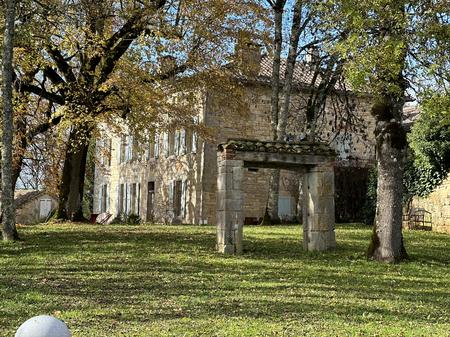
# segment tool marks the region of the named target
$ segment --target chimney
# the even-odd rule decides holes
[[[320,56],[318,48],[314,46],[312,46],[307,49],[306,60],[306,64],[312,66],[317,66],[320,62]]]
[[[167,76],[169,78],[173,77],[175,75],[174,72],[177,66],[176,59],[174,56],[170,55],[164,55],[166,56],[162,56],[158,57],[159,69],[159,74]]]
[[[261,49],[260,45],[252,40],[251,33],[244,31],[240,31],[238,37],[237,44],[235,48],[235,54],[238,68],[242,74],[247,76],[254,77],[258,76],[260,71],[261,63]]]

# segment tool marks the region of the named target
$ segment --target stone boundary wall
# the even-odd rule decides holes
[[[429,196],[425,198],[415,197],[413,201],[412,207],[417,208],[423,208],[428,211],[432,213],[432,227],[433,231],[446,233],[450,234],[450,174],[445,181],[439,186]]]

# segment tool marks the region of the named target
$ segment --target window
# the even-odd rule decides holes
[[[108,211],[109,207],[109,201],[108,186],[107,184],[103,184],[100,189],[99,192],[99,200],[98,207],[99,213],[103,213]]]
[[[136,202],[137,206],[136,207],[136,214],[140,216],[141,211],[140,209],[141,193],[141,184],[139,183],[137,183],[137,198]]]
[[[155,134],[151,133],[149,136],[148,147],[146,153],[146,160],[148,160],[152,158],[155,158],[155,146],[156,148],[155,139]]]
[[[166,132],[164,132],[163,135],[163,148],[164,156],[167,157],[169,156],[169,134]]]
[[[139,143],[137,137],[132,136],[131,139],[131,160],[135,160],[139,159]]]
[[[197,151],[197,133],[194,131],[193,130],[192,137],[192,153],[196,153]]]
[[[107,166],[111,166],[111,161],[112,145],[112,140],[108,138],[107,140],[107,144],[106,163]]]
[[[106,139],[102,139],[98,141],[98,154],[100,158],[100,164],[104,166],[110,166],[111,164],[111,150],[112,148],[111,143],[111,139],[107,138]]]
[[[127,138],[126,136],[122,136],[120,140],[119,158],[119,163],[122,163],[126,161],[127,143]]]
[[[173,211],[175,216],[179,216],[181,215],[182,197],[182,181],[180,180],[176,180],[178,181],[174,181],[173,188]]]
[[[180,131],[178,130],[176,130],[174,134],[174,154],[178,156],[180,153]]]
[[[128,215],[129,213],[130,215],[131,203],[131,191],[130,184],[125,184],[125,208],[124,213]]]
[[[127,136],[126,139],[126,148],[125,161],[130,161],[133,157],[133,147],[134,141],[133,136]]]
[[[175,139],[174,152],[176,156],[182,155],[186,153],[186,130],[184,129],[180,129],[182,130],[177,130],[175,133]]]
[[[134,184],[130,184],[130,214],[136,214],[136,199],[137,187],[136,183],[132,183]]]
[[[155,183],[154,181],[150,181],[147,185],[147,213],[146,217],[147,221],[153,221],[154,217],[154,213],[155,193]]]
[[[159,156],[159,140],[160,138],[158,133],[155,133],[155,137],[154,148],[155,159],[157,159]]]
[[[139,215],[140,213],[140,183],[133,183],[129,185],[129,214],[134,214]]]
[[[169,152],[168,154],[169,156],[174,154],[175,152],[175,134],[174,132],[170,132],[171,133],[168,133],[169,140],[168,138],[169,144]]]
[[[187,181],[178,180],[171,182],[169,188],[171,191],[169,194],[169,203],[172,207],[173,212],[174,216],[183,217],[185,216],[186,200],[187,185]]]
[[[197,151],[197,133],[194,129],[192,132],[192,141],[191,139],[192,144],[191,149],[192,153],[196,153]],[[198,125],[199,121],[198,115],[193,118],[193,121],[194,125]]]
[[[180,132],[180,153],[181,155],[186,153],[186,129],[182,129]]]
[[[118,213],[125,213],[125,188],[124,184],[120,184],[119,186],[118,197]]]

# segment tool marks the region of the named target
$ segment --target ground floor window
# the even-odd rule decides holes
[[[118,194],[118,213],[124,213],[126,212],[125,207],[125,184],[121,184],[119,185]]]
[[[130,201],[129,202],[130,205],[128,214],[131,214],[140,215],[140,193],[141,195],[140,188],[140,183],[131,183],[133,184],[129,184],[129,195],[128,197]]]
[[[154,217],[155,195],[155,182],[150,180],[147,184],[147,208],[146,217],[147,221],[153,221]]]
[[[108,211],[109,209],[109,192],[108,185],[106,184],[102,184],[99,191],[98,205],[98,209],[99,213],[103,213]]]
[[[169,205],[171,205],[174,216],[179,217],[184,217],[185,215],[186,203],[186,199],[187,181],[175,180],[169,186]]]

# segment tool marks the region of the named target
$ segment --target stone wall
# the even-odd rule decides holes
[[[16,211],[16,222],[19,224],[36,224],[44,220],[40,218],[40,201],[44,199],[51,200],[51,210],[56,209],[57,205],[57,200],[53,197],[47,194],[41,194],[40,196],[31,200],[20,207]]]
[[[429,196],[425,198],[415,197],[413,201],[412,207],[417,208],[423,208],[428,211],[432,213],[432,228],[434,231],[446,233],[450,234],[450,176],[448,176],[446,180],[433,192]]]

